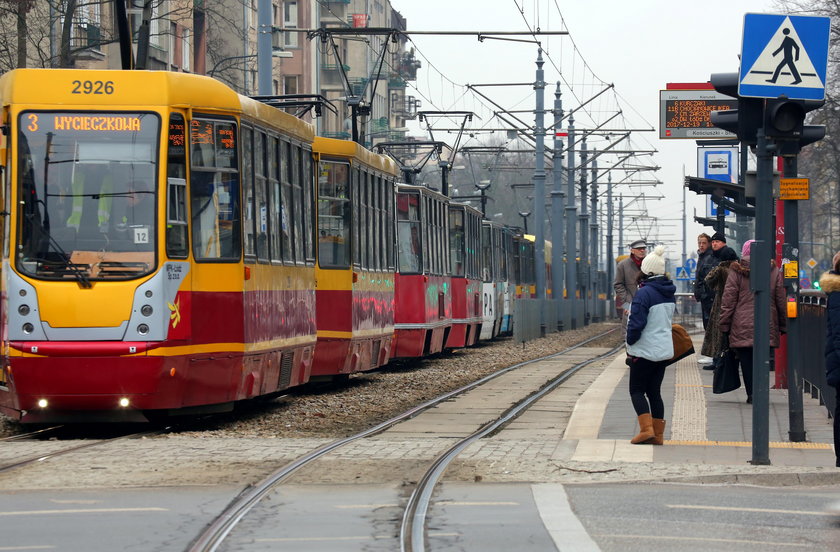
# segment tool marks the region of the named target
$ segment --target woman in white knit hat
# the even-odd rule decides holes
[[[629,389],[632,403],[637,414],[640,431],[630,442],[634,444],[663,444],[665,427],[664,406],[660,390],[665,371],[666,363],[674,354],[672,335],[672,321],[675,308],[675,286],[665,273],[664,246],[660,245],[644,258],[641,265],[640,286],[632,301],[627,328],[626,340],[627,362],[630,368]]]

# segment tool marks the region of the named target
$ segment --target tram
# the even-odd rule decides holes
[[[316,137],[313,146],[317,170],[317,237],[318,260],[316,268],[317,340],[312,376],[333,378],[379,367],[387,363],[391,357],[394,336],[395,246],[394,202],[395,182],[399,171],[391,158],[372,153],[354,142]]]
[[[482,300],[483,308],[482,315],[483,319],[480,335],[480,340],[489,340],[500,334],[504,312],[504,295],[507,284],[508,274],[507,256],[505,252],[504,226],[487,220],[483,220],[481,244],[482,252]]]
[[[395,357],[402,358],[419,357],[442,352],[452,325],[452,293],[450,272],[449,231],[449,198],[423,186],[399,184],[396,193],[396,212],[398,247],[398,258],[395,287]]]
[[[451,263],[452,327],[445,344],[445,348],[458,348],[471,346],[477,343],[482,321],[482,288],[480,264],[481,212],[469,205],[458,203],[449,203],[449,232]]]
[[[94,418],[98,420],[142,420],[159,413],[229,410],[236,400],[273,394],[308,381],[316,342],[314,208],[312,151],[313,127],[277,109],[240,95],[209,77],[172,72],[18,69],[0,76],[2,192],[3,196],[2,335],[4,353],[0,373],[0,412],[25,422],[58,422]]]

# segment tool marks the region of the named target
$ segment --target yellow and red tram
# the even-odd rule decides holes
[[[276,109],[237,94],[212,78],[169,72],[17,69],[0,77],[2,192],[3,196],[2,343],[4,351],[0,373],[0,411],[29,423],[83,418],[137,420],[149,414],[228,409],[238,400],[277,392],[308,380],[316,338],[312,126]]]
[[[392,158],[372,153],[354,142],[316,137],[313,146],[317,167],[317,334],[318,338],[312,375],[319,377],[333,377],[376,368],[387,363],[391,358],[394,333],[395,254],[394,199],[396,177],[399,172]]]
[[[452,325],[452,295],[450,270],[448,197],[423,186],[401,184],[397,187],[396,204],[396,213],[398,244],[398,258],[395,288],[395,357],[404,358],[419,357],[442,352]]]

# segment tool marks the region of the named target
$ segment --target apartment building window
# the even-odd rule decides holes
[[[160,2],[153,2],[151,5],[152,12],[149,24],[150,32],[150,43],[158,48],[163,49],[164,45],[164,38],[160,30],[160,24],[161,20],[160,15]],[[135,43],[138,39],[138,35],[142,22],[143,14],[144,0],[131,0],[128,10],[129,22],[132,34],[132,39]]]
[[[178,27],[177,23],[171,22],[170,27],[169,42],[170,40],[169,53],[169,63],[171,67],[178,68],[182,57],[182,46],[179,38]]]
[[[191,66],[190,62],[191,58],[191,36],[190,29],[183,29],[183,35],[181,48],[182,48],[181,65],[182,71],[191,71]]]
[[[284,94],[298,94],[298,76],[294,75],[288,75],[284,77]]]
[[[298,2],[296,1],[288,1],[284,2],[284,17],[283,26],[286,30],[284,40],[284,47],[298,47],[298,34],[295,30],[290,31],[290,29],[298,29]]]

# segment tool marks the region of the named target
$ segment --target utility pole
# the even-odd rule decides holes
[[[600,238],[598,231],[597,197],[598,195],[597,174],[597,158],[593,157],[592,162],[592,177],[590,198],[591,198],[590,238],[590,244],[591,248],[589,270],[589,279],[592,296],[591,309],[593,321],[601,321],[600,316],[597,316],[598,292],[598,253]],[[595,149],[592,154],[595,155]]]
[[[800,353],[801,341],[800,327],[798,317],[794,316],[787,319],[787,350],[789,426],[789,439],[793,442],[804,442],[806,438],[806,432],[804,424],[804,415],[803,394],[799,361],[802,357]],[[794,278],[784,278],[787,300],[798,306],[799,295],[798,291],[799,241],[799,233],[798,200],[785,200],[784,205],[784,232],[783,257],[794,265]],[[798,157],[783,157],[784,178],[796,178],[798,174]],[[780,268],[786,273],[787,265]]]
[[[272,5],[271,0],[259,0],[258,9],[257,60],[258,94],[262,96],[267,96],[273,94],[272,85],[272,67],[273,56],[272,35],[273,31],[272,20]]]
[[[611,291],[614,280],[615,262],[615,257],[613,257],[613,219],[614,211],[612,191],[612,183],[611,172],[608,173],[607,196],[607,225],[606,244],[607,280],[606,282],[607,318],[612,318],[616,309],[610,307],[612,300],[612,295]]]
[[[772,256],[771,245],[776,240],[772,222],[774,201],[772,196],[773,180],[773,147],[766,138],[764,127],[757,130],[757,179],[756,202],[756,241],[752,244],[750,281],[754,294],[754,314],[753,379],[753,401],[752,464],[759,465],[769,465],[769,365],[770,339],[768,325],[770,318],[770,264]]]
[[[579,217],[580,231],[580,272],[582,280],[580,287],[581,289],[581,298],[583,302],[583,324],[587,325],[591,322],[588,301],[588,296],[591,284],[588,279],[589,275],[589,266],[588,249],[589,245],[588,236],[588,222],[589,216],[587,208],[587,172],[586,167],[588,160],[588,156],[586,140],[585,134],[581,141],[580,162],[581,167],[580,174],[580,201],[581,209]]]
[[[534,88],[536,95],[535,136],[536,142],[536,160],[533,180],[534,184],[534,218],[536,290],[538,300],[544,300],[546,296],[545,240],[544,232],[545,224],[545,147],[544,140],[545,136],[544,117],[544,91],[545,87],[543,65],[542,49],[540,47],[536,63],[537,67]],[[541,307],[541,333],[545,332],[545,314]]]
[[[563,113],[559,80],[556,85],[553,115],[555,120],[553,125],[554,133],[553,172],[554,187],[551,193],[552,207],[551,227],[553,244],[552,253],[552,287],[557,306],[556,316],[559,330],[569,329],[566,320],[566,314],[569,304],[564,295],[565,276],[563,268],[564,254],[564,211],[565,194],[562,187],[562,175],[563,143],[561,128]]]
[[[575,154],[574,150],[575,138],[574,117],[569,115],[568,138],[569,150],[567,166],[567,191],[565,212],[566,228],[566,295],[569,302],[568,307],[564,313],[564,325],[568,319],[567,328],[576,330],[582,322],[578,320],[577,297],[577,256],[576,235],[577,213],[575,194]]]

